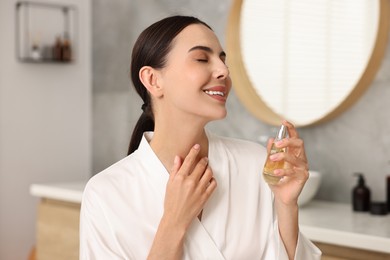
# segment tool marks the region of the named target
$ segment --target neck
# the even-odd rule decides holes
[[[180,125],[167,123],[166,121],[160,125],[158,121],[156,121],[155,126],[154,135],[150,143],[151,147],[165,167],[168,171],[172,169],[174,159],[177,154],[183,162],[190,150],[195,144],[199,144],[201,148],[198,158],[199,159],[208,155],[208,140],[204,128],[205,124],[195,123],[196,122],[188,123],[180,123]]]

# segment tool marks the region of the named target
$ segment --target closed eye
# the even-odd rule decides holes
[[[226,64],[226,53],[225,52],[221,52],[220,57],[220,58],[223,62],[224,63]]]
[[[209,61],[206,59],[195,59],[200,62],[205,62],[205,63]]]

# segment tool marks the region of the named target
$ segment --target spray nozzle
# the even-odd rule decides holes
[[[275,139],[276,140],[280,140],[286,137],[287,135],[287,127],[285,125],[281,125],[280,129],[279,130]]]
[[[354,173],[353,175],[357,177],[358,177],[358,185],[361,186],[365,185],[365,179],[363,174],[361,173]]]

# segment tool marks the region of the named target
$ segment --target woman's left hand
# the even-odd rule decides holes
[[[278,153],[271,155],[271,159],[276,161],[285,160],[284,168],[275,170],[274,174],[283,177],[277,185],[269,185],[274,194],[276,201],[285,205],[296,205],[300,194],[309,176],[308,162],[306,157],[303,140],[299,138],[297,131],[293,125],[287,121],[283,121],[283,125],[287,126],[289,137],[281,140],[274,144],[279,148],[284,148],[287,150],[283,153]],[[271,139],[268,144],[268,150],[269,150],[273,140]]]

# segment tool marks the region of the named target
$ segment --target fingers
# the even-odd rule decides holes
[[[306,181],[308,179],[309,175],[309,171],[306,169],[304,169],[295,167],[293,168],[283,169],[279,169],[275,170],[274,174],[277,176],[283,177],[284,176],[291,178],[298,179]]]
[[[280,176],[292,176],[298,174],[298,175],[303,174],[302,176],[306,176],[308,173],[309,166],[306,157],[305,158],[301,158],[294,155],[290,153],[277,153],[272,155],[271,154],[270,159],[273,161],[283,161],[285,162],[285,166],[281,169],[276,169],[274,172],[275,175]],[[299,179],[305,179],[305,177],[303,177]]]
[[[276,146],[279,147],[286,147],[288,146],[294,148],[302,148],[303,146],[303,140],[298,138],[285,138],[281,140],[276,142]]]
[[[268,141],[267,146],[267,152],[269,153],[271,149],[272,145],[274,141],[274,138],[270,138]]]
[[[175,222],[187,227],[191,222],[199,214],[217,186],[211,169],[208,165],[208,159],[206,158],[199,159],[200,145],[194,145],[190,150],[185,158],[181,160],[179,156],[175,156],[169,179],[167,184],[164,205],[164,214],[171,216],[177,220]]]
[[[204,157],[197,163],[194,169],[190,175],[193,178],[198,181],[200,180],[205,171],[208,164],[208,158],[206,157]]]
[[[285,166],[281,169],[275,169],[273,173],[277,176],[284,177],[288,177],[288,179],[292,178],[297,180],[306,181],[308,177],[308,164],[306,158],[301,158],[297,157],[292,154],[288,153],[277,153],[272,155],[271,155],[270,159],[274,161],[285,161]]]
[[[290,153],[275,153],[270,156],[270,159],[273,161],[281,161],[283,160],[293,166],[291,167],[286,167],[289,168],[295,167],[297,168],[308,169],[308,166],[306,158],[301,158],[294,155]]]
[[[287,127],[290,138],[299,138],[298,132],[297,131],[293,124],[286,120],[283,120],[282,124],[286,126]]]
[[[180,157],[176,155],[174,159],[174,162],[170,173],[170,177],[172,178],[176,175],[180,168],[181,162]]]
[[[284,120],[282,125],[286,125],[289,133],[289,138],[286,138],[275,143],[276,147],[281,148],[283,148],[288,147],[287,152],[290,152],[294,154],[294,156],[301,158],[306,158],[305,150],[304,147],[304,143],[302,139],[300,139],[297,131],[295,127],[289,122],[285,120]]]
[[[199,144],[195,144],[191,149],[188,154],[184,160],[182,165],[178,173],[178,174],[189,175],[191,170],[193,169],[194,165],[195,162],[200,150],[200,146]]]
[[[214,177],[213,178],[213,173],[210,167],[208,165],[207,167],[199,182],[199,189],[200,187],[202,194],[203,192],[203,198],[205,202],[208,198],[209,198],[216,188],[217,187],[217,183]]]
[[[217,185],[216,179],[212,177],[209,182],[208,187],[207,185],[206,190],[205,192],[208,199],[214,191],[216,189]]]
[[[202,187],[210,186],[213,182],[211,189],[216,185],[216,181],[213,178],[213,174],[211,169],[208,165],[208,160],[207,156],[196,162],[200,149],[200,144],[195,144],[190,151],[181,165],[180,161],[180,157],[175,155],[174,163],[172,168],[171,173],[176,174],[180,174],[192,179]]]
[[[208,165],[204,172],[199,181],[200,186],[204,187],[205,189],[210,183],[210,182],[213,178],[213,173],[210,167]]]
[[[171,170],[172,178],[177,174],[184,176],[187,178],[192,179],[193,182],[202,187],[206,187],[210,182],[213,176],[211,169],[208,165],[208,158],[206,157],[203,158],[197,162],[196,162],[198,154],[199,154],[200,148],[199,144],[197,144],[192,147],[182,164],[180,162],[180,157],[175,156],[174,163]]]
[[[211,192],[215,189],[216,185],[216,181],[213,177],[213,173],[211,169],[208,165],[208,158],[204,156],[195,166],[195,167],[188,177],[189,178],[193,179],[193,181],[198,184],[197,185],[198,189],[202,192],[206,191],[206,194],[211,194]]]

